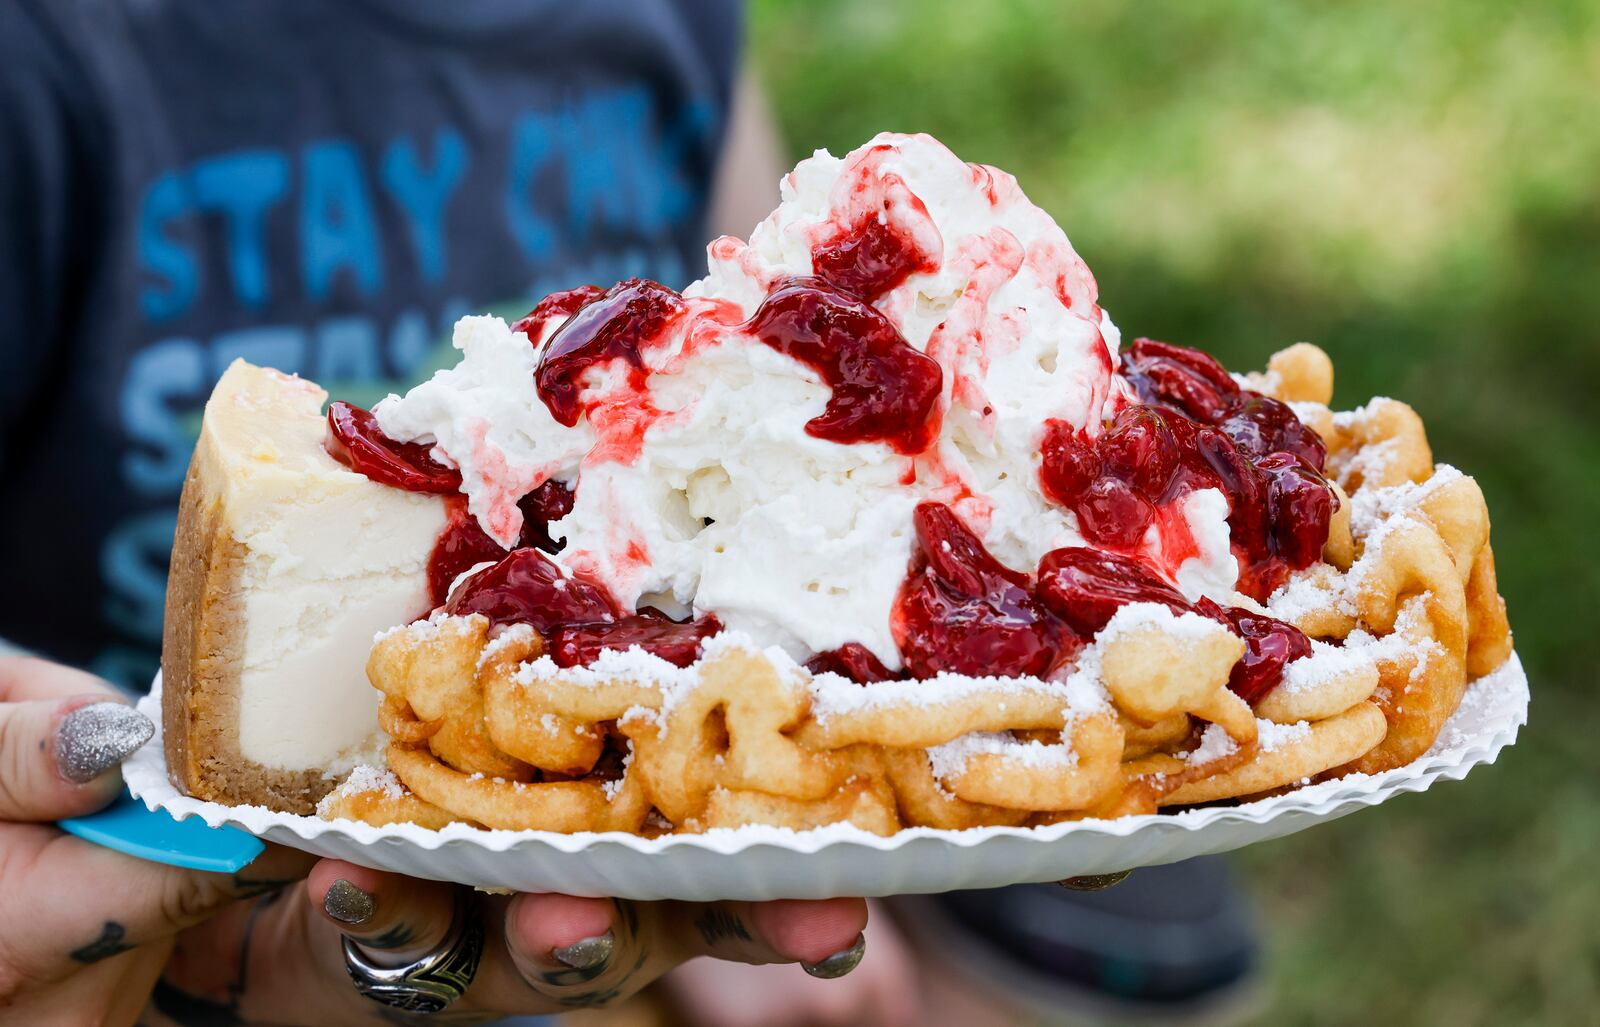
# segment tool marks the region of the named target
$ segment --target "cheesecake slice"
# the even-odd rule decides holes
[[[382,486],[336,462],[323,448],[325,391],[308,381],[235,360],[206,404],[202,428],[182,493],[167,596],[162,666],[164,735],[169,771],[175,785],[194,797],[306,814],[354,765],[375,760],[384,740],[377,723],[378,693],[366,682],[365,665],[374,634],[428,612],[427,560],[446,519],[444,499]]]

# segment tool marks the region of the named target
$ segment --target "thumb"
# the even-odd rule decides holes
[[[151,721],[128,705],[93,692],[65,698],[0,703],[0,822],[46,821],[85,814],[109,804],[120,789],[120,778],[113,772],[122,760],[150,739],[155,728]]]
[[[234,874],[203,872],[134,859],[37,825],[0,824],[0,847],[16,860],[17,871],[7,870],[6,887],[0,901],[0,981],[10,974],[26,980],[51,981],[132,948],[164,941],[237,900],[281,891],[306,873],[315,857],[272,845],[251,864]]]

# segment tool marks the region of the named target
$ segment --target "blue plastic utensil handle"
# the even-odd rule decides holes
[[[97,813],[57,822],[61,829],[84,840],[141,859],[205,871],[234,872],[249,864],[264,850],[264,844],[252,835],[232,827],[209,827],[197,816],[179,822],[165,811],[151,811],[125,791],[115,804]]]

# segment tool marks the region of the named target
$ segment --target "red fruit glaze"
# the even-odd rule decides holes
[[[902,676],[890,670],[865,646],[855,641],[835,649],[817,653],[804,666],[814,674],[830,672],[838,674],[860,684],[865,684],[898,679]]]
[[[1041,483],[1046,496],[1063,505],[1073,506],[1088,488],[1100,475],[1101,463],[1094,444],[1081,429],[1075,428],[1068,422],[1053,419],[1046,422],[1046,429],[1041,445],[1042,456]]]
[[[848,159],[829,195],[828,206],[833,213],[812,238],[813,274],[852,296],[872,302],[904,281],[912,273],[937,270],[944,244],[925,205],[900,175],[883,166],[896,153],[893,145],[877,144]]]
[[[1143,402],[1148,404],[1160,402],[1201,423],[1214,423],[1227,413],[1230,403],[1241,391],[1226,369],[1212,356],[1201,351],[1139,337],[1122,356],[1122,372]]]
[[[1080,638],[1087,641],[1107,625],[1121,606],[1136,602],[1160,603],[1177,613],[1190,612],[1192,607],[1180,592],[1133,558],[1086,547],[1070,547],[1051,551],[1044,556],[1038,568],[1036,593],[1040,602],[1063,621]]]
[[[1290,624],[1237,607],[1220,611],[1226,623],[1246,642],[1246,652],[1235,665],[1230,676],[1229,688],[1252,705],[1264,698],[1281,680],[1286,663],[1311,655],[1312,647],[1307,636]]]
[[[1080,528],[1085,538],[1098,544],[1123,549],[1136,548],[1155,517],[1155,509],[1149,500],[1130,484],[1110,475],[1104,475],[1095,480],[1079,498],[1074,508],[1078,515]]]
[[[868,303],[843,293],[817,278],[790,279],[771,292],[748,323],[747,330],[769,346],[814,368],[833,392],[823,413],[808,422],[805,429],[813,436],[841,443],[880,441],[909,456],[927,449],[938,430],[937,409],[943,374],[938,362],[908,345],[890,320]]]
[[[1288,405],[1240,388],[1216,360],[1206,353],[1140,338],[1124,353],[1122,370],[1142,402],[1125,407],[1095,441],[1063,422],[1048,422],[1042,441],[1041,487],[1047,496],[1075,510],[1085,540],[1127,553],[1140,549],[1150,524],[1163,525],[1163,538],[1182,515],[1175,506],[1195,490],[1217,487],[1228,499],[1231,545],[1240,567],[1238,590],[1262,601],[1283,582],[1291,570],[1310,566],[1320,555],[1336,500],[1321,472],[1326,454],[1321,439],[1297,419]]]
[[[549,479],[519,500],[518,506],[523,516],[523,527],[517,548],[532,546],[551,553],[558,553],[564,548],[565,542],[558,543],[549,536],[548,525],[568,515],[573,509],[575,494],[569,486],[556,479]]]
[[[538,302],[528,314],[511,325],[511,331],[524,333],[532,344],[537,345],[548,323],[558,318],[568,318],[584,306],[604,296],[606,289],[596,285],[584,285],[571,289],[551,293]]]
[[[939,268],[935,256],[921,251],[910,237],[883,221],[873,212],[864,217],[848,230],[814,248],[812,254],[814,274],[841,291],[870,302],[901,284],[910,274],[933,272]]]
[[[1044,676],[1060,661],[1066,639],[1060,624],[1034,599],[1028,577],[999,564],[949,508],[935,503],[922,503],[914,514],[919,546],[908,578],[901,588],[891,623],[897,644],[910,674],[920,678],[946,671],[970,675]]]
[[[1161,412],[1150,406],[1134,405],[1121,410],[1096,445],[1104,473],[1125,482],[1141,494],[1154,500],[1164,495],[1178,469],[1179,459],[1178,436]]]
[[[427,570],[431,607],[438,607],[447,600],[450,586],[458,576],[479,563],[502,561],[507,552],[482,530],[476,518],[468,512],[465,498],[453,497],[448,502],[448,519],[431,552]]]
[[[530,548],[515,550],[495,565],[468,578],[443,607],[448,614],[462,616],[479,613],[489,618],[492,625],[527,623],[545,636],[562,625],[583,624],[616,621],[621,614],[604,587],[577,576],[563,576],[561,570],[540,551]]]
[[[1047,553],[1039,567],[1035,591],[1041,603],[1064,622],[1081,639],[1087,641],[1106,626],[1121,606],[1136,602],[1159,603],[1177,614],[1197,613],[1223,624],[1246,641],[1246,652],[1234,666],[1228,687],[1254,705],[1280,682],[1285,663],[1311,654],[1309,639],[1292,625],[1238,607],[1224,608],[1204,597],[1190,604],[1181,593],[1131,557],[1076,546]]]
[[[468,511],[464,497],[453,497],[449,500],[447,524],[440,534],[430,555],[428,574],[431,603],[436,607],[444,603],[448,596],[449,587],[460,574],[483,562],[499,562],[508,552],[488,535]],[[524,527],[516,549],[535,547],[551,553],[559,552],[562,546],[550,539],[547,524],[571,511],[574,495],[564,483],[552,478],[523,498],[518,504],[524,516]]]
[[[1217,423],[1218,427],[1234,441],[1242,451],[1256,459],[1277,452],[1288,452],[1299,456],[1319,471],[1325,466],[1326,446],[1319,435],[1300,421],[1288,405],[1266,396],[1241,389],[1225,416]]]
[[[689,622],[676,622],[652,611],[624,617],[610,623],[572,624],[556,628],[546,638],[546,648],[555,663],[562,667],[582,666],[592,662],[603,650],[623,650],[636,646],[679,667],[687,667],[699,657],[704,641],[722,630],[722,625],[715,616],[708,615]]]
[[[626,364],[633,392],[643,392],[648,374],[642,352],[661,341],[667,329],[684,313],[686,303],[676,292],[656,282],[632,278],[614,286],[601,297],[582,306],[551,338],[534,373],[537,393],[556,420],[567,427],[575,425],[584,408],[580,400],[590,368],[620,360]]]
[[[430,445],[398,442],[383,434],[371,412],[341,401],[329,403],[324,449],[335,460],[376,482],[413,492],[436,494],[453,494],[461,485],[460,472],[438,462],[429,455]]]

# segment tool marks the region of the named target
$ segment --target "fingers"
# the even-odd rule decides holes
[[[869,917],[864,899],[841,898],[826,900],[786,900],[762,903],[716,903],[697,907],[691,917],[697,953],[754,964],[798,961],[811,975],[826,978],[842,976],[860,963],[864,950],[863,930]]]
[[[0,703],[36,700],[63,699],[74,695],[93,694],[101,698],[115,699],[121,697],[119,693],[103,680],[86,672],[33,657],[0,657]]]
[[[708,959],[692,960],[668,974],[663,982],[683,1022],[710,1027],[818,1027],[831,1024],[873,1024],[882,1027],[906,1027],[931,1021],[959,1022],[947,1016],[935,1018],[926,1015],[921,1000],[923,989],[912,957],[890,917],[879,917],[876,907],[865,931],[873,956],[846,978],[825,983],[810,979],[798,967],[781,965],[751,966]]]
[[[455,885],[403,877],[336,860],[323,860],[314,867],[307,879],[307,894],[321,916],[346,936],[358,943],[373,961],[396,966],[407,964],[438,946],[448,935],[454,910]]]
[[[799,902],[686,904],[680,903],[645,903],[551,895],[520,895],[505,907],[503,931],[512,983],[487,962],[480,976],[487,1000],[498,1010],[518,988],[544,995],[557,1009],[604,1005],[635,992],[680,963],[701,954],[753,964],[800,962],[813,976],[836,977],[849,972],[861,960],[867,912],[862,899]]]
[[[506,943],[511,959],[525,979],[558,987],[585,983],[599,976],[620,957],[625,961],[636,955],[639,947],[637,910],[632,905],[605,899],[544,894],[518,896],[508,905],[505,916]]]
[[[241,897],[280,888],[304,873],[311,863],[304,854],[274,846],[237,874],[205,873],[134,859],[65,835],[42,825],[0,824],[0,855],[5,883],[0,922],[20,926],[0,940],[0,949],[11,968],[35,979],[53,980],[134,948],[162,942]]]
[[[549,894],[519,894],[504,907],[501,928],[508,964],[486,967],[486,988],[498,998],[530,990],[547,1000],[552,1008],[578,1008],[607,1004],[635,992],[675,964],[661,941],[650,904]]]
[[[110,687],[90,675],[35,659],[0,658],[0,708],[0,821],[21,822],[44,821],[85,814],[109,803],[121,786],[114,769],[153,735],[154,724],[122,701]]]

